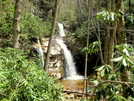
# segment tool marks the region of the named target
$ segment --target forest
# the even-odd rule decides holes
[[[134,101],[134,0],[0,0],[0,100],[3,101]],[[83,84],[82,85],[82,92],[80,97],[75,97],[75,93],[73,99],[66,99],[63,92],[64,87],[59,82],[63,80],[69,76],[75,74],[72,69],[74,67],[70,67],[71,73],[72,74],[68,74],[66,70],[65,71],[66,66],[64,49],[63,50],[61,46],[62,40],[66,45],[68,50],[72,53],[74,65],[76,66],[76,70],[82,77]],[[58,26],[59,24],[63,25],[65,33],[62,37],[58,35],[60,30]],[[51,75],[53,71],[57,70],[54,75],[61,75],[58,79]],[[58,42],[56,38],[61,39]],[[45,46],[46,42],[48,44]],[[52,54],[52,49],[54,52]],[[56,52],[58,54],[53,54]],[[42,51],[40,52],[40,48]],[[55,63],[53,62],[58,61]]]

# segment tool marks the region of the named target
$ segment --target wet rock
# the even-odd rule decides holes
[[[67,94],[65,98],[68,99],[74,99],[74,94]]]
[[[50,54],[50,59],[48,67],[50,68],[48,68],[49,76],[51,76],[57,79],[62,78],[64,75],[63,63],[62,50],[60,46],[58,44],[55,39],[54,39],[52,43],[52,46]],[[40,39],[41,41],[41,46],[43,50],[44,54],[44,58],[45,56],[46,55],[49,43],[49,37],[46,38],[42,38]],[[37,50],[38,46],[38,43],[36,42],[37,38],[33,39],[30,40],[33,42],[34,42],[32,46],[34,50]],[[37,51],[36,54],[38,54]]]
[[[52,45],[50,54],[51,56],[56,55],[60,55],[61,53],[60,54],[61,50],[61,49],[55,39],[54,39],[52,43]],[[44,53],[47,53],[47,50],[49,42],[49,38],[42,38],[42,41]]]

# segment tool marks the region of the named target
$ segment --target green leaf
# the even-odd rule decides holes
[[[112,66],[108,65],[107,66],[108,68],[112,68]]]
[[[130,58],[126,57],[126,60],[132,64],[134,64],[133,61],[130,60]]]
[[[120,56],[120,57],[112,59],[111,61],[117,62],[123,59],[123,56]]]
[[[102,78],[105,74],[105,70],[104,68],[101,72],[101,73]]]
[[[128,51],[125,47],[122,51],[128,56],[130,56]]]
[[[96,85],[99,83],[98,80],[95,80],[91,82],[94,83]]]
[[[130,97],[131,101],[134,101],[134,98],[132,97]]]
[[[115,101],[115,96],[113,96],[109,98],[108,101]]]
[[[117,97],[118,100],[119,98],[119,101],[123,101],[121,100],[125,101],[129,101],[123,97],[124,96],[119,95],[115,97]]]
[[[123,64],[126,68],[127,65],[126,60],[127,59],[123,58]]]
[[[106,66],[104,65],[102,66],[97,69],[96,70],[96,71],[100,71]]]

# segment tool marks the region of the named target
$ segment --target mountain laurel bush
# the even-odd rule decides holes
[[[0,101],[60,101],[62,100],[61,93],[62,87],[57,84],[52,78],[48,76],[46,72],[42,69],[38,69],[40,68],[36,65],[36,63],[31,60],[27,60],[26,58],[26,54],[23,51],[10,48],[2,49],[0,48],[0,88]]]

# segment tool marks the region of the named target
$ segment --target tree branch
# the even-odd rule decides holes
[[[125,82],[119,81],[112,81],[108,80],[110,81],[105,81],[98,83],[95,87],[91,96],[90,101],[93,101],[93,97],[96,92],[97,87],[101,85],[102,84],[107,83],[111,83],[124,84],[128,86],[129,85],[134,85],[134,83]]]

